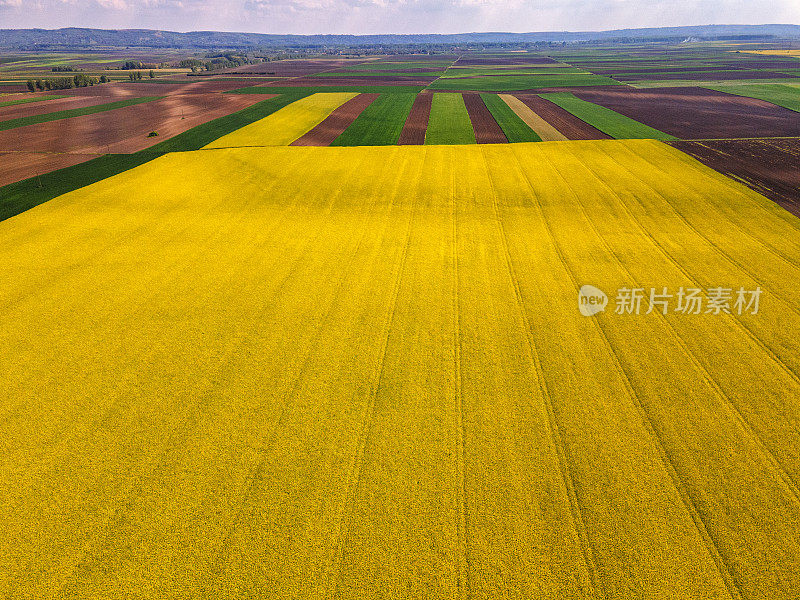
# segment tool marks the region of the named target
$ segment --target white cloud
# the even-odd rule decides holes
[[[800,23],[800,2],[796,0],[57,0],[0,0],[4,27],[139,27],[185,31],[194,30],[215,30],[275,33],[444,33],[480,31],[507,31],[588,30],[718,23]]]

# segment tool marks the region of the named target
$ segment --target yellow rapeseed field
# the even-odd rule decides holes
[[[205,148],[219,148],[249,146],[287,146],[302,136],[324,120],[328,115],[345,102],[355,97],[358,93],[316,93],[293,102],[268,116],[221,137],[205,146]]]
[[[209,598],[750,599],[793,600],[800,597],[800,377],[800,221],[769,201],[657,141],[606,141],[466,146],[231,148],[170,154],[0,222],[0,508],[0,596],[12,598]],[[763,289],[759,314],[615,314],[614,295],[619,288],[708,288],[718,286]],[[610,294],[606,311],[586,318],[578,310],[578,289],[588,283]]]

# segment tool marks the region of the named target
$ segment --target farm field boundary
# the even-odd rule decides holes
[[[451,94],[435,93],[433,95],[427,130],[425,134],[425,144],[470,144],[476,142],[472,123],[463,98],[461,94]]]
[[[316,93],[297,100],[261,119],[238,129],[207,144],[204,148],[220,148],[224,147],[289,145],[322,122],[336,109],[346,102],[356,97],[357,93],[343,93]]]
[[[397,144],[416,98],[416,94],[382,94],[364,110],[346,130],[333,141],[332,146],[357,146],[361,145],[372,146]]]
[[[506,137],[510,143],[529,142],[535,142],[543,140],[499,95],[483,93],[481,97],[494,118],[503,131]]]
[[[673,140],[677,138],[641,123],[605,107],[577,98],[574,94],[567,92],[559,93],[544,93],[539,96],[550,101],[613,138],[618,139],[644,139]]]
[[[127,99],[103,104],[99,104],[77,109],[66,110],[40,114],[3,121],[0,121],[0,131],[18,128],[30,125],[65,119],[73,117],[89,115],[161,99],[164,96],[148,96]]]
[[[800,596],[800,506],[794,481],[800,480],[798,432],[800,381],[799,313],[800,221],[762,196],[658,141],[603,141],[443,146],[225,148],[171,153],[0,222],[0,300],[4,307],[0,385],[7,402],[0,420],[2,516],[0,587],[16,598],[90,589],[110,600],[144,589],[150,597],[278,597],[288,589],[303,597],[457,597],[466,580],[477,597],[494,597],[499,590],[527,599],[547,590],[555,598],[629,598],[764,598],[793,600]],[[761,287],[759,314],[616,313],[612,306],[590,318],[579,314],[578,290],[588,282],[611,294],[624,287]],[[297,523],[315,522],[297,537]]]

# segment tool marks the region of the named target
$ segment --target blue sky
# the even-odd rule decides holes
[[[448,33],[482,31],[571,31],[682,25],[719,24],[800,23],[800,0],[443,0],[96,0],[0,0],[0,28],[79,26],[109,28],[145,28],[181,31],[200,30],[240,31],[270,33]]]

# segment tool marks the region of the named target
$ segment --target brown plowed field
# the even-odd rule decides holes
[[[800,139],[753,139],[748,140],[678,141],[670,144],[710,167],[741,182],[774,201],[796,215],[800,217]]]
[[[148,147],[200,124],[225,115],[274,96],[270,95],[200,94],[196,95],[174,95],[158,100],[99,113],[26,126],[0,132],[0,150],[20,150],[36,152],[123,153],[134,152]],[[150,138],[146,136],[150,131],[157,131],[160,135]]]
[[[66,110],[78,109],[107,103],[115,101],[114,99],[97,96],[71,96],[67,98],[53,100],[12,105],[4,107],[0,107],[0,121],[8,120]]]
[[[585,100],[599,104],[676,137],[684,139],[741,138],[760,137],[791,137],[800,136],[800,113],[762,101],[700,88],[665,88],[638,90],[627,88],[596,90],[573,90],[575,95]]]
[[[521,94],[513,93],[517,97],[536,113],[570,140],[588,140],[611,139],[609,136],[563,109],[555,104],[536,95]]]
[[[124,82],[116,82],[88,87],[65,90],[59,93],[80,96],[103,96],[115,99],[123,99],[128,97],[174,95],[179,94],[201,94],[227,91],[251,85],[248,81],[232,81],[223,79],[196,81],[187,78],[186,81],[179,80],[174,82],[162,83],[156,83],[144,82],[140,83]],[[263,79],[259,80],[254,79],[252,84],[263,83]]]
[[[293,77],[307,75],[324,71],[330,71],[345,66],[349,66],[361,63],[367,61],[359,60],[332,59],[334,60],[288,60],[263,63],[252,65],[246,65],[226,70],[225,73],[235,73],[245,75],[249,73],[264,73],[271,74],[282,77]]]
[[[477,144],[494,143],[507,143],[508,141],[502,130],[486,106],[480,94],[476,93],[464,93],[463,98],[472,124],[476,139]]]
[[[655,72],[636,73],[629,75],[615,75],[614,78],[623,81],[641,81],[650,80],[654,81],[667,80],[705,81],[738,80],[777,79],[793,79],[795,76],[783,73],[767,71],[725,70],[727,71],[707,72],[687,72],[677,73]]]
[[[349,127],[352,123],[380,94],[368,93],[359,95],[344,103],[336,109],[323,121],[290,145],[295,146],[328,146]]]
[[[455,62],[455,66],[510,65],[545,64],[554,64],[558,61],[547,57],[526,57],[488,58],[462,58]]]
[[[306,77],[282,81],[273,85],[290,87],[347,86],[362,86],[379,85],[384,86],[389,85],[426,86],[436,79],[436,77],[427,77],[421,78],[417,76],[362,76],[348,77],[345,76],[341,77]]]
[[[398,145],[421,145],[425,143],[425,139],[432,102],[433,95],[430,93],[420,93],[416,97],[405,123],[398,141]]]
[[[0,152],[0,186],[2,186],[86,161],[97,157],[97,154],[64,154],[17,152]]]

